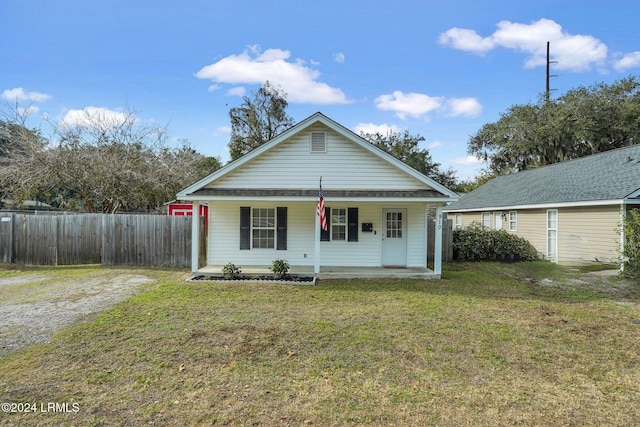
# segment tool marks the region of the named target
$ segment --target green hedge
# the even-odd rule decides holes
[[[460,230],[454,230],[453,235],[453,245],[454,259],[460,261],[477,261],[486,260],[511,261],[529,261],[538,259],[538,251],[526,239],[509,233],[504,230],[494,230],[488,229],[477,223],[474,223],[469,226]]]

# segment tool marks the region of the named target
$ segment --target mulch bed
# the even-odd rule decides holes
[[[198,282],[202,281],[207,282],[243,283],[279,283],[286,284],[309,285],[315,285],[315,276],[295,275],[287,275],[282,278],[276,279],[273,274],[261,274],[249,275],[241,274],[232,278],[228,278],[222,275],[210,274],[198,274],[187,280],[190,282]]]

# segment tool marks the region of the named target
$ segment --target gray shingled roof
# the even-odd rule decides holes
[[[640,145],[634,145],[568,161],[508,175],[498,177],[462,197],[459,201],[451,203],[444,211],[451,211],[526,205],[578,202],[590,202],[608,200],[621,200],[640,189]]]

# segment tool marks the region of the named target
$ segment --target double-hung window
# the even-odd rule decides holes
[[[481,215],[482,224],[483,228],[490,229],[491,225],[490,217],[490,213],[488,212],[483,212]]]
[[[275,244],[275,209],[271,208],[254,208],[252,215],[252,248],[274,248]]]
[[[509,230],[512,231],[517,231],[517,211],[510,211],[509,214]]]
[[[347,220],[346,209],[342,208],[332,208],[331,211],[331,230],[332,234],[331,238],[335,241],[342,241],[346,240],[346,230]]]

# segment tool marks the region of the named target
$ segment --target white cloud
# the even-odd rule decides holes
[[[469,117],[478,117],[482,111],[482,105],[478,102],[476,98],[454,98],[448,99],[444,97],[435,97],[419,93],[404,93],[400,91],[395,91],[391,94],[386,94],[380,96],[373,101],[379,110],[394,111],[396,116],[403,120],[410,118],[420,118],[434,111],[443,113],[449,117],[456,117],[460,116]]]
[[[432,97],[426,94],[414,93],[404,93],[400,91],[395,91],[391,94],[386,94],[378,97],[373,101],[378,109],[388,111],[394,111],[397,117],[405,121],[409,117],[418,118],[428,113],[441,107],[444,101],[444,97]]]
[[[18,107],[16,111],[19,115],[23,117],[27,117],[37,113],[39,112],[39,107],[31,105],[27,107]]]
[[[253,45],[239,55],[230,55],[214,63],[201,68],[195,75],[199,79],[210,79],[216,84],[222,83],[235,85],[250,84],[263,84],[267,80],[273,85],[281,88],[287,95],[287,100],[292,103],[339,104],[347,104],[351,102],[339,88],[334,88],[325,83],[319,81],[320,73],[317,69],[311,68],[302,59],[290,60],[291,54],[288,50],[274,49],[269,49],[261,53],[257,45]]]
[[[479,159],[474,156],[466,156],[468,157],[464,157],[454,158],[451,162],[456,165],[465,166],[477,166],[482,164],[483,162]]]
[[[51,98],[50,95],[37,92],[27,92],[21,87],[17,88],[3,90],[1,97],[6,100],[12,102],[20,102],[24,101],[33,102],[45,102]]]
[[[333,58],[334,62],[341,63],[341,64],[345,62],[345,56],[343,52],[340,52],[335,54],[334,53]]]
[[[451,28],[440,35],[438,40],[440,44],[461,50],[481,55],[497,47],[501,47],[528,54],[524,64],[525,68],[533,68],[546,65],[546,43],[550,41],[550,59],[558,62],[554,65],[554,69],[573,71],[586,71],[594,68],[598,69],[604,62],[607,56],[607,46],[595,37],[588,35],[574,35],[563,30],[562,26],[550,19],[541,19],[530,24],[515,23],[508,21],[500,21],[497,25],[497,30],[491,35],[487,37],[481,37],[475,30],[456,28]]]
[[[629,69],[639,67],[640,65],[640,51],[636,51],[631,53],[630,53],[623,56],[619,59],[615,60],[613,63],[614,68],[618,71],[625,71]]]
[[[246,90],[245,87],[241,86],[236,86],[238,87],[231,88],[228,92],[227,90],[227,95],[234,96],[243,96],[246,94]]]
[[[473,30],[454,27],[440,34],[438,42],[443,45],[449,46],[455,49],[474,53],[482,55],[496,46],[490,38],[483,38]]]
[[[358,134],[362,133],[369,134],[374,134],[378,133],[384,136],[392,132],[398,132],[400,131],[398,127],[394,125],[382,124],[377,125],[373,123],[360,123],[355,126],[354,131]]]
[[[111,110],[106,108],[89,106],[81,110],[69,110],[59,124],[62,127],[89,126],[96,126],[99,128],[106,129],[121,125],[132,118],[131,116],[122,112]]]
[[[444,144],[442,142],[438,141],[434,141],[428,144],[428,149],[432,149],[442,147]]]
[[[453,98],[446,101],[445,108],[447,112],[446,114],[451,117],[455,117],[462,116],[471,118],[478,117],[481,113],[483,108],[476,98]]]

